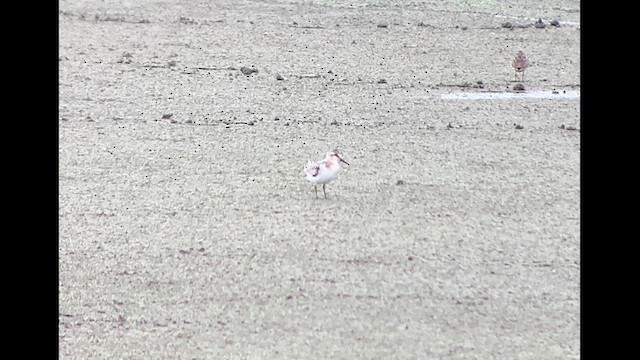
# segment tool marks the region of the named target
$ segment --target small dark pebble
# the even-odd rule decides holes
[[[537,28],[545,28],[546,26],[542,20],[543,19],[539,18],[534,25]]]
[[[282,75],[278,74],[276,76],[276,80],[284,80],[284,77]]]
[[[561,129],[565,129],[565,126],[566,125],[562,124],[558,127]]]
[[[516,124],[515,127],[515,129],[524,129],[524,126],[520,124]]]
[[[172,60],[168,62],[168,66],[171,67],[176,66],[177,62],[174,60]]]
[[[517,83],[519,84],[514,85],[513,90],[518,91],[525,91],[525,88],[523,84],[521,83]]]
[[[385,84],[387,83],[386,79],[379,79],[378,82],[380,84]]]
[[[254,68],[242,67],[241,66],[240,70],[243,74],[248,76],[252,74],[253,73],[257,73],[258,71],[258,70]]]
[[[508,22],[505,22],[500,25],[504,28],[506,28],[510,29],[514,27],[512,23]]]
[[[252,126],[256,124],[255,123],[254,121],[251,121],[247,122],[247,126],[248,125]]]
[[[566,130],[573,131],[575,131],[579,129],[573,126],[568,126],[567,125]]]
[[[554,90],[553,89],[552,94],[558,94],[560,93],[556,90]]]
[[[408,258],[408,261],[413,261],[414,259],[414,257],[412,256],[408,256],[407,260]]]
[[[174,115],[171,113],[166,113],[168,114],[163,114],[162,117],[164,119],[168,119],[172,117]]]
[[[331,125],[336,126],[340,125],[337,120],[333,120],[330,124]]]
[[[560,27],[561,26],[559,21],[558,19],[554,19],[554,20],[550,22],[550,25],[557,27]]]
[[[396,185],[402,186],[400,185],[405,185],[405,182],[402,180],[397,180]]]
[[[292,295],[287,295],[286,300],[290,300],[294,297]]]
[[[447,126],[448,129],[454,128],[454,126],[449,122]]]
[[[176,124],[177,122],[177,120],[173,119],[171,120],[170,121],[171,124]]]
[[[388,24],[383,22],[382,23],[378,23],[377,26],[379,28],[387,28],[388,26]]]
[[[463,26],[462,28],[461,26],[461,30],[466,30],[469,28],[467,26]]]

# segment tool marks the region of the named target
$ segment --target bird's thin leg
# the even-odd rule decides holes
[[[326,184],[323,184],[323,189],[324,197],[327,198],[326,193],[326,192],[325,188]]]
[[[317,189],[317,185],[314,185],[314,187],[316,198],[318,198]]]

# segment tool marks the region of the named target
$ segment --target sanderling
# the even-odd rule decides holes
[[[344,160],[343,160],[339,151],[334,149],[328,152],[323,160],[314,162],[310,160],[304,168],[304,172],[308,181],[309,181],[313,184],[317,198],[317,185],[322,184],[323,191],[325,198],[327,197],[325,187],[327,183],[329,183],[338,178],[341,169],[340,162],[344,162],[345,164],[350,165]]]
[[[522,73],[522,81],[524,81],[524,71],[528,68],[530,64],[523,51],[518,51],[516,55],[516,56],[512,62],[512,67],[514,68],[516,77],[516,82],[517,80],[517,73],[520,72]]]

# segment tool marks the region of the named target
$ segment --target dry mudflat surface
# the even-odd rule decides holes
[[[580,346],[579,259],[580,225],[580,1],[192,1],[59,1],[59,16],[59,350],[61,359],[578,359]],[[350,163],[339,180],[327,187],[328,199],[316,199],[302,175],[303,164],[336,146]],[[517,94],[511,62],[518,50],[524,51],[532,64],[525,74],[525,93]],[[540,17],[546,27],[533,26]]]

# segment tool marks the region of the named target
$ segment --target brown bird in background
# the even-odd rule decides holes
[[[529,67],[529,62],[525,55],[522,51],[518,51],[515,58],[512,63],[512,67],[513,67],[515,71],[516,80],[517,82],[517,73],[521,72],[522,74],[522,81],[524,81],[524,73],[525,69]]]

